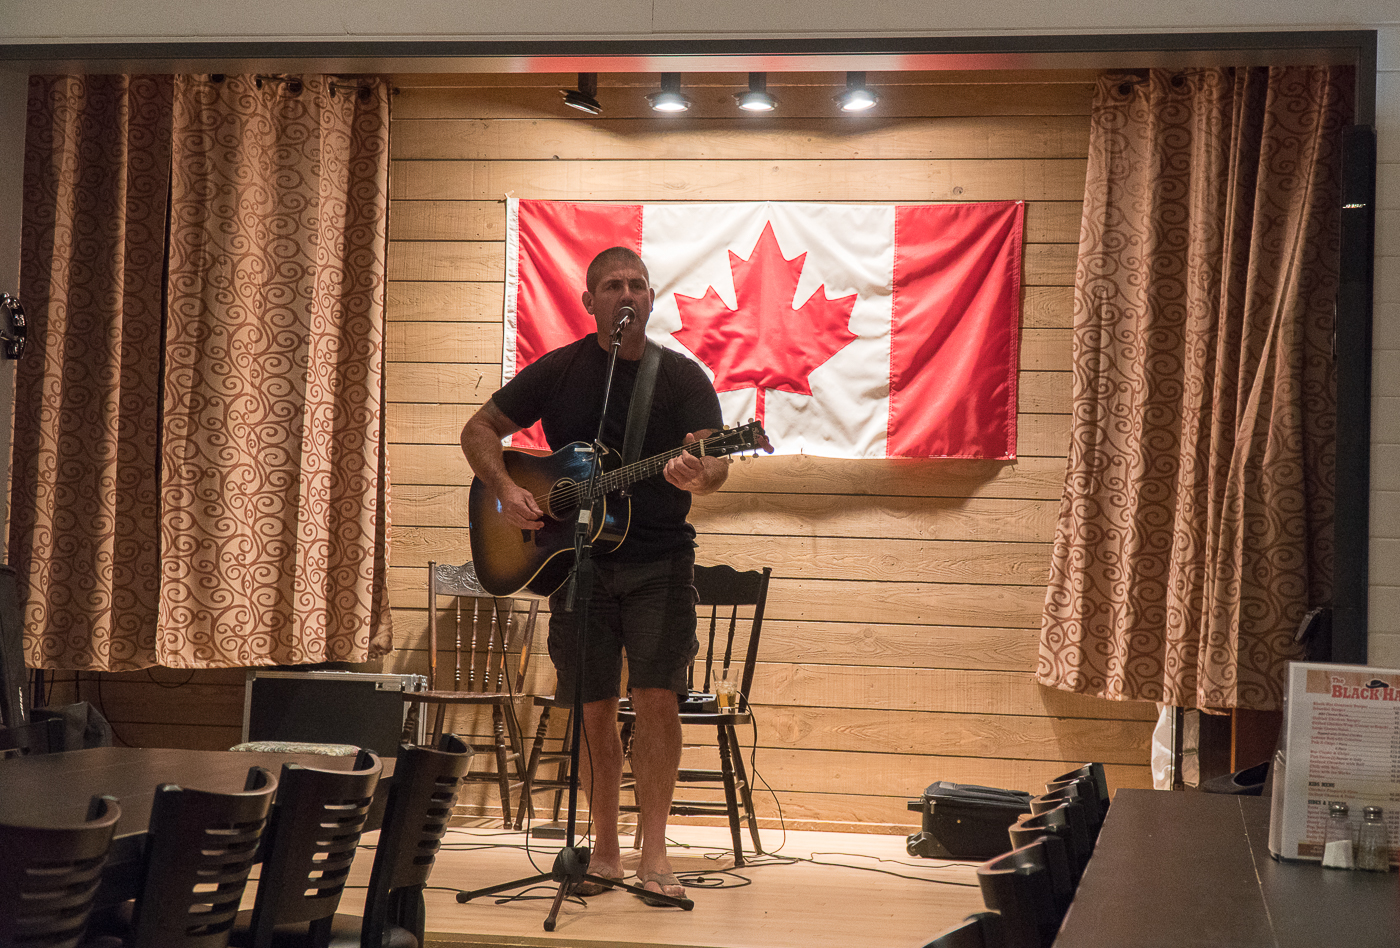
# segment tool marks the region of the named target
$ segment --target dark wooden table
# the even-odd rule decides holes
[[[90,797],[107,793],[118,799],[121,810],[98,904],[109,904],[134,895],[143,843],[157,786],[169,783],[195,789],[226,792],[242,790],[250,766],[263,766],[277,777],[284,763],[293,762],[321,769],[351,769],[355,758],[294,754],[106,747],[52,754],[33,755],[0,760],[0,810],[9,822],[57,825],[83,821]],[[370,815],[370,828],[378,827],[386,794],[380,791]],[[394,759],[384,758],[384,777],[392,773]]]
[[[1120,790],[1116,793],[1096,847],[1055,944],[1055,948],[1213,948],[1365,948],[1400,945],[1400,872],[1378,873],[1324,869],[1315,863],[1274,861],[1268,850],[1269,799],[1179,791]]]

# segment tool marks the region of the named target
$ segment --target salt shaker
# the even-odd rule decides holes
[[[1363,810],[1363,821],[1360,828],[1355,864],[1357,869],[1386,872],[1390,869],[1390,850],[1387,829],[1384,821],[1382,808],[1374,806],[1366,806]]]
[[[1326,824],[1322,860],[1322,866],[1331,868],[1346,869],[1355,868],[1353,831],[1347,803],[1338,801],[1330,802],[1328,819]]]

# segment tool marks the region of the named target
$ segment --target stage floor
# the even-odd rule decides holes
[[[553,933],[542,929],[557,886],[548,882],[510,902],[497,902],[521,889],[460,904],[455,899],[456,889],[479,889],[549,871],[561,842],[533,840],[527,855],[525,835],[485,826],[452,828],[434,868],[427,897],[427,946],[693,946],[697,948],[810,948],[822,944],[853,948],[915,948],[983,906],[972,864],[909,857],[902,836],[790,831],[764,830],[761,839],[774,855],[755,857],[750,865],[731,872],[727,828],[672,826],[670,835],[672,861],[696,907],[691,911],[647,906],[633,894],[620,890],[563,905]],[[352,882],[362,886],[368,877],[372,853],[363,850],[355,862]],[[364,889],[347,890],[342,911],[360,912]],[[689,871],[703,874],[700,881],[683,876]]]

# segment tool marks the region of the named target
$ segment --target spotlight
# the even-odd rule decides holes
[[[859,112],[871,109],[878,103],[879,97],[878,93],[866,87],[866,73],[862,71],[852,71],[847,73],[846,89],[834,97],[842,111],[851,112]]]
[[[654,111],[670,113],[677,113],[689,110],[692,102],[680,92],[680,73],[662,73],[661,78],[661,91],[649,94],[645,97]]]
[[[735,95],[736,102],[741,109],[753,112],[766,112],[773,111],[777,106],[777,100],[766,92],[766,73],[752,71],[749,75],[749,90]]]
[[[601,114],[602,108],[596,99],[597,89],[597,73],[578,73],[577,90],[561,90],[566,105],[593,115]]]

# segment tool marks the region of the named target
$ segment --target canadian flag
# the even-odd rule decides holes
[[[759,419],[778,452],[849,458],[920,457],[1013,458],[1015,453],[1023,202],[891,206],[793,203],[613,205],[509,199],[503,373],[505,380],[540,356],[597,328],[580,303],[588,264],[600,250],[619,244],[636,250],[646,264],[657,299],[647,327],[649,337],[698,361],[713,380],[728,424]],[[538,426],[513,437],[516,446],[543,447]]]

